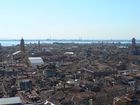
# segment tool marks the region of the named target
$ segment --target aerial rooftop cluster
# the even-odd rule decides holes
[[[134,37],[131,44],[111,43],[97,43],[87,44],[65,43],[56,43],[50,44],[42,43],[38,42],[38,44],[34,43],[28,44],[25,43],[23,37],[17,46],[0,46],[0,105],[18,105],[16,104],[25,105],[139,105],[140,103],[140,45],[136,43],[136,39]]]

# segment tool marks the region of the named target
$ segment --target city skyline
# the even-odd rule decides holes
[[[0,11],[1,15],[0,20],[0,39],[21,39],[22,36],[25,39],[85,39],[102,40],[106,39],[110,40],[121,39],[130,39],[133,37],[140,40],[140,30],[137,28],[140,27],[140,20],[139,22],[140,15],[139,10],[140,12],[139,4],[140,6],[140,1],[138,0],[133,1],[123,0],[105,0],[107,1],[99,0],[59,0],[61,1],[55,0],[10,0],[0,0]]]

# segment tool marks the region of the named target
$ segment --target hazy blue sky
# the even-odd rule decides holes
[[[140,0],[0,0],[0,39],[18,39],[22,37],[26,39],[45,39],[49,38],[56,39],[80,39],[78,38],[87,39],[131,39],[132,37],[136,37],[136,39],[140,39]]]

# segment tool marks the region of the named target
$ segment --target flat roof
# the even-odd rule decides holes
[[[31,64],[44,64],[44,62],[42,58],[40,57],[29,57],[28,59],[30,60]]]
[[[23,52],[19,50],[19,51],[14,52],[13,55],[15,55],[20,53]]]
[[[21,99],[19,98],[21,97],[10,97],[8,98],[0,98],[0,105],[2,105],[15,104],[22,103]]]

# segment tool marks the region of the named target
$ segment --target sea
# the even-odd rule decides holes
[[[68,43],[83,44],[92,44],[105,43],[106,44],[114,43],[118,44],[116,43],[121,44],[131,44],[132,43],[131,40],[59,40],[55,39],[51,40],[53,39],[49,40],[51,39],[43,40],[35,39],[37,40],[24,40],[25,42],[25,44],[38,44],[39,41],[41,44],[47,44],[62,43]],[[0,40],[0,44],[3,46],[15,46],[20,44],[20,40]],[[136,43],[140,44],[140,40],[137,40]]]

